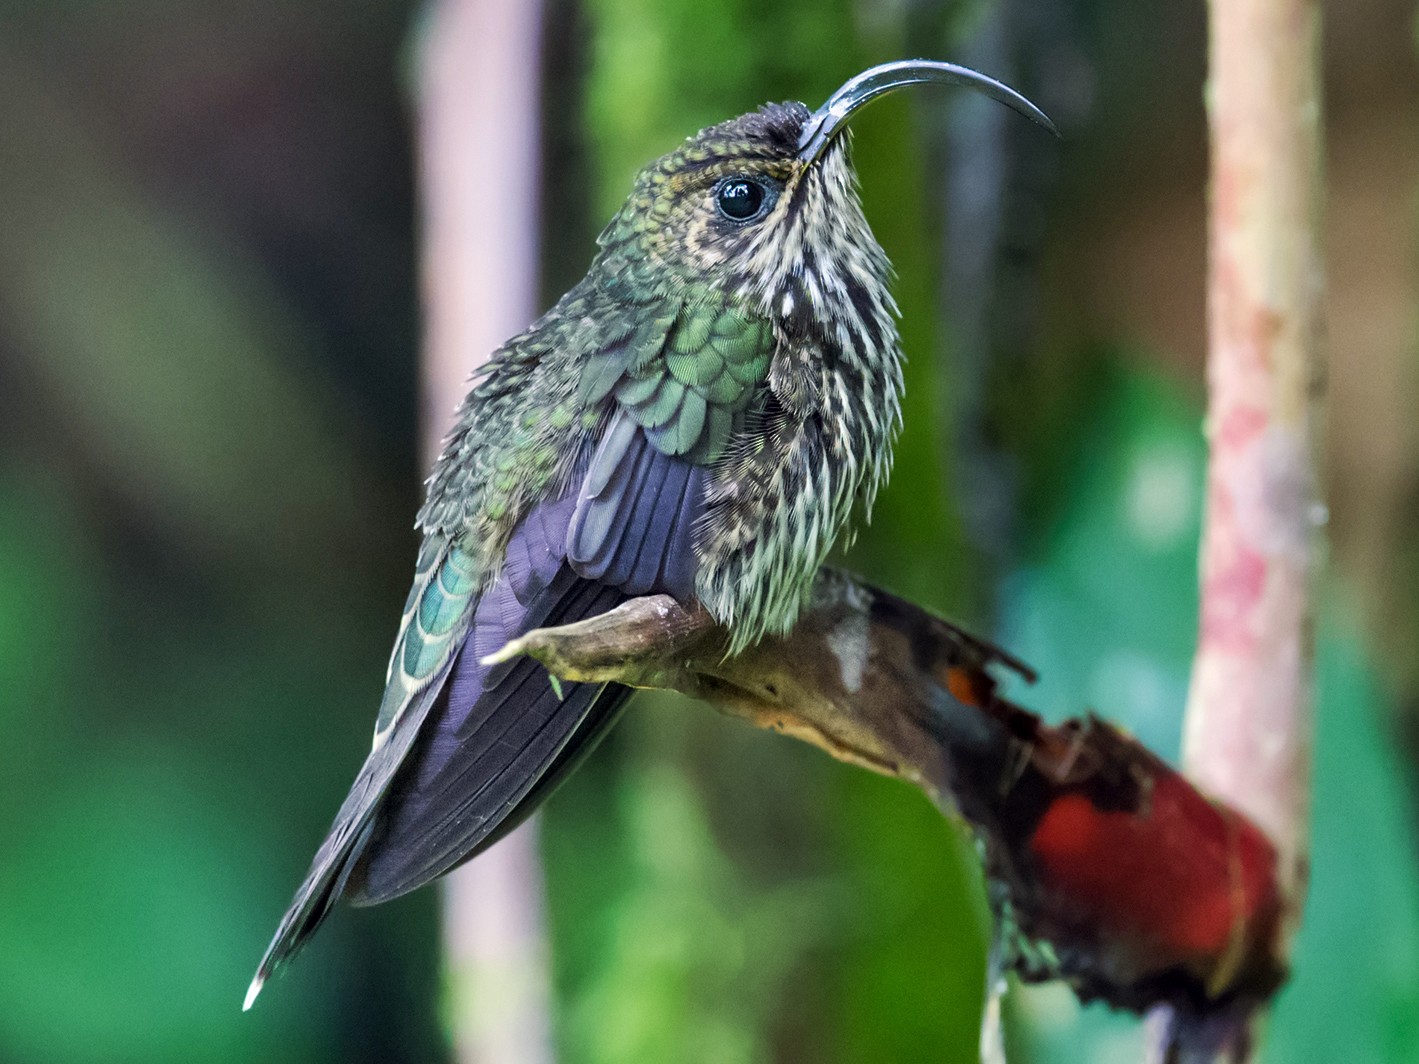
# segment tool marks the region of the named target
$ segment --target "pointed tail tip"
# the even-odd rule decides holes
[[[258,971],[247,990],[242,1009],[244,1013],[249,1011],[263,988],[267,975],[264,971]]]

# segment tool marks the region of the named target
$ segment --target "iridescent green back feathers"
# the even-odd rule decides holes
[[[742,414],[766,380],[774,340],[769,322],[746,309],[721,302],[683,304],[674,315],[663,312],[636,327],[624,343],[591,354],[583,371],[580,396],[590,406],[611,398],[644,430],[654,446],[665,455],[682,456],[697,465],[709,466],[722,456],[735,430],[742,427]]]
[[[640,173],[630,198],[598,239],[601,249],[586,277],[539,321],[496,353],[475,388],[433,476],[420,523],[426,532],[464,544],[482,581],[493,578],[506,539],[528,507],[567,488],[616,417],[631,420],[658,452],[710,471],[694,545],[699,562],[698,598],[732,630],[734,647],[789,628],[797,616],[813,574],[859,504],[865,512],[889,466],[892,438],[899,421],[900,353],[888,283],[889,268],[862,215],[843,138],[808,167],[797,156],[797,142],[808,109],[787,103],[768,107],[703,131]]]

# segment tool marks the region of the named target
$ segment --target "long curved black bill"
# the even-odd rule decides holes
[[[872,67],[847,81],[805,123],[799,142],[799,158],[808,163],[815,161],[844,126],[853,113],[877,97],[909,85],[928,83],[945,84],[972,88],[1024,115],[1059,137],[1058,129],[1044,112],[1021,94],[1002,83],[971,69],[951,63],[928,60],[901,60]]]

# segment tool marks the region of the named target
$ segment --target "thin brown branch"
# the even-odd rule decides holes
[[[1129,736],[1092,716],[1053,727],[998,694],[993,668],[1003,667],[1031,679],[1029,670],[1009,655],[907,602],[840,573],[822,572],[810,608],[792,632],[726,659],[724,634],[702,610],[687,610],[665,596],[638,599],[591,621],[528,633],[493,656],[496,661],[528,653],[561,679],[673,689],[707,701],[723,712],[814,743],[838,758],[921,785],[943,810],[965,816],[983,842],[1008,960],[1025,979],[1064,978],[1083,996],[1142,1012],[1163,1002],[1198,1019],[1265,999],[1283,975],[1276,951],[1279,915],[1274,849],[1247,818],[1212,802]]]

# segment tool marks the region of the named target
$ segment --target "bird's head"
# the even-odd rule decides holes
[[[887,289],[889,266],[863,215],[848,150],[847,121],[857,110],[881,95],[909,84],[944,83],[974,88],[1054,130],[1048,117],[1019,93],[973,70],[945,63],[913,59],[874,67],[847,81],[815,112],[800,103],[773,104],[703,130],[639,173],[631,197],[600,237],[607,275],[640,292],[718,295],[744,300],[787,327],[829,326],[845,307],[886,317],[892,305]]]

